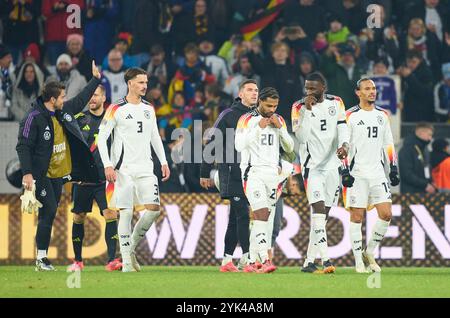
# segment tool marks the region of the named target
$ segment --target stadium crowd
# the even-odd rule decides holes
[[[374,79],[378,90],[377,104],[403,122],[450,122],[450,2],[443,0],[248,0],[244,1],[226,0],[0,0],[1,37],[0,52],[0,120],[21,121],[46,81],[56,79],[65,83],[67,100],[77,95],[91,78],[91,63],[93,58],[102,70],[102,83],[106,89],[107,103],[113,103],[127,94],[127,85],[124,80],[124,72],[131,67],[142,67],[150,75],[146,97],[156,108],[160,132],[167,154],[178,144],[170,138],[173,129],[182,127],[192,129],[194,120],[202,120],[204,130],[212,126],[222,110],[230,106],[238,91],[239,84],[246,79],[255,79],[261,88],[271,86],[277,89],[281,96],[278,112],[285,118],[290,130],[292,104],[303,97],[304,78],[315,70],[323,73],[328,83],[328,92],[342,97],[347,109],[358,103],[354,90],[357,82],[364,74]],[[414,186],[405,186],[405,192],[434,192],[440,189],[450,188],[448,142],[439,139],[434,142],[431,157],[432,173],[424,174],[425,159],[414,166],[403,165],[402,156],[414,158],[416,149],[423,151],[432,138],[422,130],[434,131],[430,125],[419,125],[415,135],[405,141],[405,150],[400,152],[400,164],[401,176],[409,177]],[[170,164],[174,173],[169,182],[161,184],[161,192],[202,192],[199,182],[199,164]],[[369,4],[377,4],[372,13],[366,10]],[[421,175],[412,179],[414,170]],[[81,9],[79,20],[76,7]]]

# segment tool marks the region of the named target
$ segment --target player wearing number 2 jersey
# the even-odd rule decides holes
[[[309,203],[312,207],[310,234],[307,256],[302,268],[302,272],[313,273],[320,272],[314,262],[319,251],[322,262],[324,273],[333,273],[335,269],[328,256],[328,252],[326,226],[327,216],[331,207],[337,205],[340,187],[339,172],[340,160],[346,157],[348,149],[348,131],[345,119],[345,107],[341,99],[337,96],[325,94],[326,88],[326,81],[320,73],[312,73],[306,78],[305,87],[306,97],[292,105],[292,122],[293,130],[299,142],[300,154],[305,189]]]

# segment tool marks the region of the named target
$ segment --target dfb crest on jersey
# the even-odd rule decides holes
[[[336,114],[336,109],[333,105],[333,107],[329,107],[328,109],[329,111],[329,115],[331,116],[335,116]]]
[[[144,116],[146,119],[150,119],[151,115],[150,111],[146,110],[144,110]]]
[[[382,125],[384,121],[382,116],[377,116],[377,120],[380,125]]]
[[[64,113],[64,118],[67,122],[71,122],[72,120],[72,116],[70,114],[66,113],[65,115]]]
[[[260,195],[261,196],[259,191],[258,190],[254,192],[254,197],[258,199],[259,197],[260,199]]]
[[[45,131],[43,135],[43,137],[46,141],[50,140],[51,136],[51,133],[49,131]]]

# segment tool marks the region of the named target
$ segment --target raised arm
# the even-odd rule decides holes
[[[77,95],[64,103],[63,108],[64,111],[69,112],[73,114],[76,114],[82,111],[89,101],[100,83],[101,83],[101,76],[99,71],[95,64],[95,61],[92,61],[92,72],[93,76],[91,80],[87,84],[83,90]]]
[[[312,125],[311,124],[311,119],[312,111],[307,109],[306,105],[302,100],[293,104],[292,109],[291,115],[292,121],[292,128],[294,133],[296,137],[300,143],[305,143],[309,138],[310,133]]]

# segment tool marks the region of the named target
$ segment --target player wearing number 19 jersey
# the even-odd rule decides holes
[[[388,181],[385,175],[384,165],[389,165],[390,169],[389,178],[392,186],[398,185],[399,181],[394,147],[388,114],[382,109],[374,105],[376,94],[376,87],[372,80],[363,77],[357,84],[356,92],[360,101],[359,105],[348,110],[346,116],[350,135],[349,168],[343,169],[342,180],[344,187],[344,197],[346,208],[350,210],[351,216],[350,235],[357,273],[363,273],[369,270],[377,272],[381,271],[374,258],[374,250],[379,245],[387,231],[392,216],[391,207],[391,195]],[[378,213],[378,218],[372,231],[372,235],[365,251],[363,251],[361,225],[364,213],[374,205]]]
[[[101,125],[98,137],[98,145],[100,154],[105,170],[106,179],[110,182],[107,189],[107,196],[111,195],[110,190],[114,182],[115,186],[107,207],[120,210],[120,216],[118,229],[120,248],[123,260],[122,272],[139,271],[140,267],[136,260],[134,249],[156,219],[160,215],[158,181],[153,171],[153,162],[151,152],[152,146],[161,163],[162,169],[163,181],[167,180],[170,174],[167,163],[162,142],[158,130],[154,107],[140,97],[145,95],[147,87],[147,73],[141,69],[131,68],[125,74],[125,82],[127,83],[129,92],[126,98],[117,104],[109,107]],[[133,234],[131,236],[131,224],[134,202],[145,206],[144,212],[134,228]],[[111,158],[108,152],[107,140],[112,133]]]

